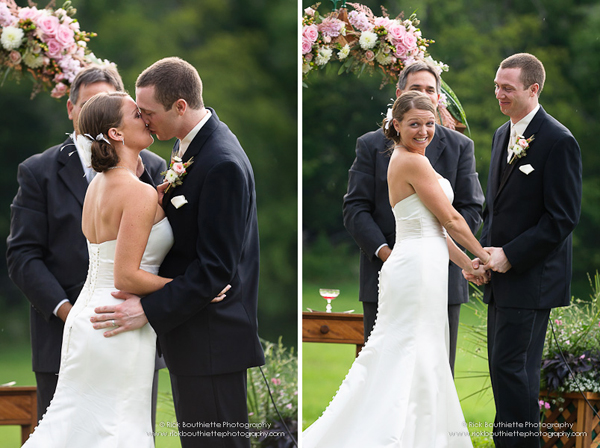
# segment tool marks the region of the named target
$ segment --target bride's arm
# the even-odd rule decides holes
[[[138,295],[146,295],[159,289],[172,280],[141,270],[140,265],[156,215],[157,193],[151,186],[135,182],[123,200],[123,209],[119,226],[115,256],[114,273],[115,288],[127,292]]]
[[[411,157],[407,158],[402,170],[407,182],[411,184],[423,204],[432,212],[454,240],[464,247],[481,260],[488,260],[490,256],[482,247],[474,236],[465,220],[451,204],[441,186],[435,172],[427,158],[415,154]]]
[[[486,274],[482,264],[480,266],[477,270],[473,268],[473,263],[466,253],[463,252],[454,242],[450,236],[446,236],[450,260],[468,274],[476,277],[480,277]]]

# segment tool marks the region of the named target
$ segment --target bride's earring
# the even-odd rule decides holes
[[[123,145],[124,147],[125,145],[124,136],[122,141]]]

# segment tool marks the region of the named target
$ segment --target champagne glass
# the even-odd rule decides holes
[[[332,308],[331,301],[336,298],[339,294],[341,290],[333,289],[319,289],[319,292],[322,297],[327,300],[326,312],[328,313],[332,313]]]

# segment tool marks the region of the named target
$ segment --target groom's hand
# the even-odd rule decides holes
[[[121,304],[113,306],[103,306],[95,308],[96,315],[92,316],[90,320],[93,324],[94,329],[111,329],[103,334],[106,337],[111,337],[123,332],[139,329],[148,323],[147,319],[138,296],[121,291],[111,293],[113,297],[125,300]]]
[[[506,273],[512,267],[502,248],[490,247],[486,247],[483,249],[490,254],[490,258],[484,266],[485,270],[492,270],[499,273]]]

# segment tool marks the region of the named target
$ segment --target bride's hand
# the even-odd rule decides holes
[[[226,296],[226,294],[225,294],[231,287],[231,285],[227,285],[219,294],[219,295],[212,300],[211,303],[217,303],[222,301]]]

